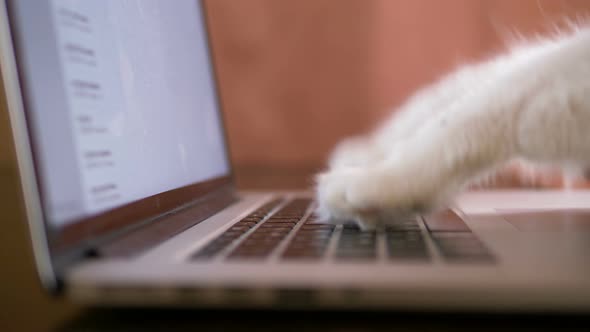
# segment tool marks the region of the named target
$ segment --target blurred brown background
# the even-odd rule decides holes
[[[585,17],[590,11],[590,1],[582,0],[404,0],[208,0],[207,4],[232,157],[241,187],[284,185],[306,188],[308,175],[322,166],[328,152],[339,139],[367,131],[385,117],[413,91],[462,63],[485,57],[502,49],[502,41],[510,31],[519,31],[525,35],[545,31],[564,17]],[[0,331],[43,330],[51,323],[70,316],[78,308],[46,299],[36,282],[25,229],[18,206],[5,104],[2,98],[0,106],[0,204],[2,231],[0,256],[3,269],[0,292]],[[285,183],[289,178],[280,176],[302,172],[301,180]],[[27,319],[33,312],[36,319]]]
[[[208,4],[213,44],[217,61],[232,156],[238,170],[245,169],[306,167],[310,169],[321,167],[329,151],[339,139],[367,131],[380,121],[415,90],[465,62],[484,58],[503,49],[503,42],[511,32],[518,31],[524,35],[550,30],[553,23],[560,23],[564,17],[574,18],[586,15],[590,10],[590,0],[490,0],[486,1],[458,0],[435,1],[431,0],[315,0],[301,1],[279,0],[209,0]]]

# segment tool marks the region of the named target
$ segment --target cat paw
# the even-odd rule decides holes
[[[356,205],[351,200],[349,193],[355,183],[362,175],[360,170],[355,168],[342,168],[326,172],[317,176],[317,186],[316,190],[317,194],[318,207],[317,211],[321,219],[337,223],[357,222],[363,228],[374,228],[378,222],[375,213],[376,211],[366,207]]]
[[[393,169],[384,170],[373,168],[349,168],[332,170],[319,175],[317,181],[318,212],[322,218],[337,222],[354,221],[364,228],[372,228],[381,223],[387,224],[398,217],[431,210],[440,204],[444,199],[443,195],[434,182],[420,181],[420,175],[418,170],[404,172]]]

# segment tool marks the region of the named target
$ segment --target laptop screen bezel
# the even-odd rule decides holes
[[[222,134],[224,153],[228,170],[227,174],[188,185],[147,197],[137,201],[117,207],[93,216],[80,218],[59,228],[49,223],[46,217],[45,209],[41,209],[42,220],[31,220],[28,212],[29,223],[36,223],[44,229],[47,240],[49,253],[54,269],[59,275],[60,268],[56,268],[55,263],[63,256],[71,256],[72,252],[82,252],[95,246],[99,239],[109,238],[110,234],[133,228],[177,208],[202,200],[211,193],[218,192],[224,195],[234,195],[234,170],[230,158],[227,133],[223,116],[223,105],[219,93],[219,85],[214,56],[210,39],[209,22],[206,4],[201,0],[195,0],[200,7],[205,35],[215,99],[217,104],[217,113]],[[20,96],[23,116],[26,121],[26,128],[12,128],[14,139],[18,139],[15,130],[23,129],[28,137],[28,150],[24,152],[31,155],[31,165],[34,172],[36,187],[35,194],[43,207],[47,202],[43,195],[38,152],[39,147],[35,145],[35,135],[32,124],[33,118],[28,107],[27,84],[24,66],[18,59],[22,52],[20,41],[22,37],[19,33],[12,2],[18,0],[4,0],[5,5],[11,42],[13,46],[13,53],[16,75],[15,79],[20,89]],[[20,176],[27,176],[22,171],[24,165],[19,165]],[[18,164],[24,162],[22,158],[18,158]]]

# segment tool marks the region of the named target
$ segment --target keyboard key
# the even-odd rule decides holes
[[[258,229],[248,237],[257,238],[272,237],[279,238],[283,238],[291,231],[282,229],[278,230],[272,229]]]
[[[309,199],[294,199],[271,216],[241,243],[238,246],[228,257],[232,259],[239,258],[250,258],[263,259],[269,256],[281,242],[292,230],[305,214],[311,202]]]
[[[281,198],[270,201],[250,214],[249,215],[248,217],[253,218],[257,218],[262,219],[265,217],[272,211],[281,204],[284,200]]]
[[[388,253],[388,258],[393,261],[407,260],[411,261],[413,260],[426,261],[430,260],[425,242],[422,233],[418,231],[412,232],[386,232],[386,245]]]
[[[271,217],[275,218],[290,218],[301,219],[307,211],[311,203],[311,199],[303,198],[295,199],[290,202],[284,207],[277,212]]]
[[[371,260],[376,259],[376,231],[361,231],[359,227],[355,225],[343,225],[342,232],[336,249],[335,258],[341,260],[346,260],[350,259],[355,260]]]
[[[321,241],[325,241],[331,238],[332,234],[332,231],[319,233],[315,232],[311,233],[303,231],[305,232],[299,232],[297,236],[293,239],[293,241],[306,242]]]
[[[301,218],[277,218],[273,216],[272,216],[265,222],[270,223],[298,223]]]
[[[304,224],[292,239],[282,256],[284,259],[319,259],[323,257],[334,231],[335,227],[334,225],[320,224]]]
[[[298,222],[294,222],[288,221],[290,222],[266,222],[262,225],[265,226],[262,228],[293,228],[297,223]]]
[[[294,226],[295,225],[287,224],[279,224],[265,223],[260,226],[259,225],[259,229],[264,229],[283,230],[291,230]]]
[[[331,224],[311,223],[307,223],[307,222],[303,225],[302,225],[301,229],[306,230],[333,230],[335,229],[335,225]]]

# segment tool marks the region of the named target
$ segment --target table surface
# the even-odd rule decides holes
[[[187,330],[222,331],[300,331],[304,330],[331,331],[383,331],[391,329],[413,331],[476,331],[521,330],[550,331],[575,330],[590,331],[590,316],[499,315],[494,313],[486,315],[386,312],[365,312],[245,311],[175,310],[86,308],[47,296],[39,286],[33,265],[28,236],[18,205],[16,182],[11,169],[0,169],[0,208],[3,214],[2,220],[5,231],[0,232],[1,249],[0,262],[4,268],[0,274],[0,331],[47,331],[51,330],[76,331],[105,331]],[[309,171],[299,173],[291,171],[276,172],[245,170],[237,174],[238,185],[242,188],[266,189],[278,186],[294,189],[310,187]]]

